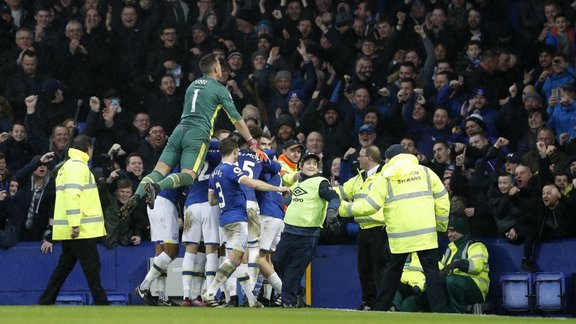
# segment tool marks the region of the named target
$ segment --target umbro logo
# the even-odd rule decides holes
[[[300,196],[308,193],[306,192],[308,191],[306,191],[300,187],[295,188],[292,192],[292,195],[295,196]]]

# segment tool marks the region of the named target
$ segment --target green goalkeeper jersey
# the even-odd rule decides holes
[[[194,133],[194,137],[201,138],[208,138],[212,135],[214,122],[220,109],[224,109],[232,123],[235,124],[241,117],[236,108],[229,92],[224,86],[214,79],[207,77],[202,77],[193,81],[186,91],[183,111],[181,116],[180,125],[187,126],[193,126],[198,129]]]

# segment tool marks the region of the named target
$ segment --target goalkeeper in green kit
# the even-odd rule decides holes
[[[208,54],[200,59],[199,66],[204,76],[193,81],[186,91],[184,104],[180,122],[174,130],[153,171],[142,179],[135,193],[125,204],[121,209],[122,216],[126,217],[135,207],[140,199],[146,194],[146,201],[149,207],[153,209],[156,196],[161,190],[182,187],[187,187],[193,184],[204,162],[213,128],[213,124],[220,109],[224,110],[237,130],[247,141],[252,149],[264,160],[268,159],[266,155],[258,149],[258,140],[253,139],[245,123],[236,109],[231,96],[227,89],[217,81],[222,74],[220,62],[214,54]],[[165,177],[178,163],[182,170],[178,173],[173,173]]]

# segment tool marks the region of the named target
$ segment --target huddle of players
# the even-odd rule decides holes
[[[195,183],[189,188],[184,206],[184,215],[182,241],[186,248],[182,264],[183,306],[218,306],[214,296],[221,287],[228,305],[237,304],[236,287],[239,281],[250,307],[262,307],[253,294],[260,268],[266,281],[279,293],[282,288],[282,283],[271,262],[271,253],[275,250],[284,226],[283,193],[289,193],[290,189],[281,186],[280,163],[273,161],[274,151],[270,150],[270,138],[264,135],[259,127],[250,126],[253,138],[260,138],[261,149],[266,150],[270,158],[262,162],[241,136],[232,135],[219,141],[211,141],[207,156]],[[173,243],[176,227],[167,223],[177,223],[177,215],[162,207],[168,195],[161,191],[156,200],[156,206],[150,215],[153,240]],[[143,283],[137,288],[145,303],[152,305],[167,305],[167,297],[159,292],[159,301],[154,300],[149,293],[150,282],[158,278],[162,279],[171,260],[166,258],[168,262],[155,262]],[[264,286],[264,298],[270,299],[271,287]],[[226,257],[219,257],[220,246],[226,246]],[[205,295],[200,296],[205,282]],[[165,285],[159,285],[159,290],[164,289]]]
[[[202,298],[207,305],[216,306],[215,296],[220,286],[227,282],[224,291],[228,300],[233,295],[236,284],[235,279],[227,280],[232,276],[238,279],[250,307],[261,307],[252,293],[258,276],[260,263],[269,264],[269,252],[274,250],[282,231],[284,214],[282,192],[288,193],[289,189],[281,186],[279,175],[280,164],[269,159],[261,162],[242,137],[233,135],[220,142],[217,154],[213,144],[203,167],[207,176],[201,174],[188,194],[198,197],[189,199],[205,199],[204,207],[186,203],[185,223],[191,217],[191,231],[184,231],[182,242],[188,246],[196,244],[200,238],[198,227],[202,228],[204,243],[207,249],[207,263],[205,269],[207,290]],[[227,258],[218,266],[215,262],[209,262],[208,257],[219,242],[225,245]],[[273,283],[275,289],[281,292],[281,282],[278,276],[273,272],[263,272],[264,277]],[[255,139],[261,138],[263,132],[257,127],[250,127],[250,132]],[[188,297],[185,286],[184,298],[196,299],[196,305],[199,300],[197,287]],[[261,227],[266,229],[261,237]],[[188,232],[197,233],[188,237]],[[219,217],[212,216],[219,212]],[[219,227],[220,235],[216,237]]]
[[[202,169],[198,173],[197,180],[189,189],[185,206],[182,242],[186,247],[182,268],[184,306],[220,306],[215,296],[221,287],[229,307],[234,305],[236,281],[229,278],[237,278],[244,293],[249,307],[263,307],[253,293],[260,270],[268,286],[264,284],[264,298],[271,300],[271,287],[281,293],[282,307],[303,307],[300,282],[317,246],[321,228],[324,223],[332,230],[337,230],[339,224],[336,216],[340,200],[337,193],[330,186],[328,180],[320,176],[320,156],[309,153],[300,158],[303,149],[302,145],[285,145],[279,163],[275,161],[274,151],[270,150],[270,138],[264,135],[258,126],[250,126],[251,137],[257,139],[261,149],[266,151],[267,158],[241,137],[234,134],[218,141],[212,141]],[[157,245],[154,263],[143,281],[136,289],[136,293],[149,305],[176,305],[164,294],[166,273],[169,263],[177,256],[163,252]],[[156,199],[156,206],[150,215],[152,239],[157,242],[173,242],[177,236],[173,230],[177,212],[169,212],[172,218],[158,209],[158,203],[164,196],[162,191]],[[155,300],[150,293],[151,282],[158,281],[159,299]],[[226,247],[226,257],[218,263],[218,248],[221,244]],[[277,249],[278,274],[272,264],[271,255]],[[284,212],[284,194],[295,194]],[[200,242],[204,243],[206,253],[205,262],[199,251]],[[294,182],[290,188],[280,184],[288,178]],[[206,289],[202,289],[203,275],[206,280]]]

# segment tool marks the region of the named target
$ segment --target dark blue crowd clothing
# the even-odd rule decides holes
[[[257,86],[261,99],[268,103],[267,106],[268,126],[272,129],[276,129],[277,125],[276,120],[276,109],[280,108],[284,114],[288,112],[288,105],[287,94],[281,94],[274,86],[270,84],[270,79],[272,70],[272,66],[267,63],[258,76],[257,81]],[[301,89],[304,93],[305,100],[306,99],[310,98],[314,90],[317,83],[317,76],[312,63],[308,62],[303,65],[302,68],[306,77],[304,82],[301,87]]]
[[[25,139],[21,141],[17,141],[12,137],[0,144],[0,152],[4,153],[6,159],[7,167],[10,173],[14,173],[18,170],[22,168],[29,162],[30,162],[33,156],[33,149],[31,144],[29,140]]]
[[[39,157],[35,157],[25,166],[15,173],[15,177],[19,183],[19,190],[13,198],[11,204],[14,204],[14,210],[19,241],[39,241],[43,239],[43,235],[49,221],[54,215],[55,192],[56,192],[54,181],[48,172],[43,177],[43,185],[39,186],[39,178],[32,173],[41,165]]]

